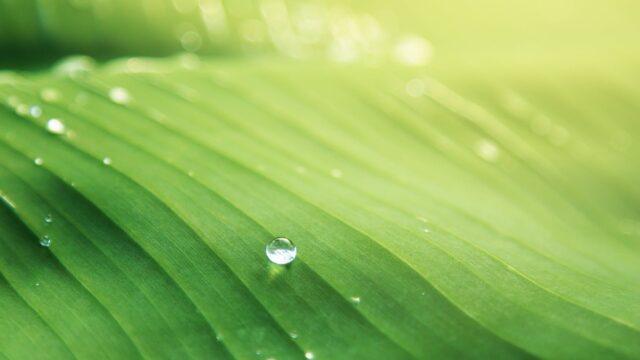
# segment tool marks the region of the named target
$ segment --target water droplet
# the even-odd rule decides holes
[[[112,159],[109,157],[104,157],[102,161],[104,165],[108,166],[112,164]]]
[[[40,285],[39,281],[38,283],[37,281],[35,284],[36,287],[39,287]]]
[[[199,33],[195,31],[187,31],[180,36],[180,42],[184,50],[188,52],[195,52],[200,49],[202,43],[202,39]]]
[[[34,163],[39,166],[43,165],[44,164],[44,160],[42,158],[38,157],[34,159]]]
[[[15,110],[18,115],[23,116],[29,114],[29,107],[25,104],[20,104],[16,106]]]
[[[65,131],[65,126],[64,124],[61,120],[53,118],[49,120],[48,119],[46,126],[47,130],[51,133],[56,134],[63,134]]]
[[[40,95],[42,99],[46,102],[56,102],[60,100],[61,99],[61,95],[58,90],[51,88],[46,88],[41,91]]]
[[[53,221],[53,216],[51,214],[47,214],[44,218],[44,222],[47,224],[51,224]]]
[[[297,249],[295,245],[288,239],[283,237],[279,237],[272,240],[266,247],[266,254],[270,261],[276,264],[285,265],[291,263],[296,257],[297,253]]]
[[[330,172],[331,176],[335,178],[342,178],[343,174],[343,172],[339,169],[332,169]]]
[[[314,358],[315,356],[313,352],[308,352],[310,351],[306,352],[305,353],[305,358],[309,360],[315,359]]]
[[[410,35],[402,38],[397,41],[394,48],[393,54],[397,62],[405,65],[414,66],[425,65],[430,60],[432,53],[432,48],[430,42],[420,36]]]
[[[29,109],[29,113],[33,118],[37,118],[41,116],[42,114],[42,110],[39,106],[35,105],[32,105]]]
[[[490,162],[493,162],[497,160],[500,154],[500,150],[494,142],[485,139],[480,141],[476,146],[476,153],[483,159]]]
[[[219,342],[223,340],[223,335],[221,334],[217,334],[216,336],[216,340],[219,341]]]
[[[350,302],[356,305],[360,304],[361,300],[361,298],[359,297],[350,297]]]
[[[187,171],[189,172],[187,173],[189,177],[194,177],[195,174],[194,171],[190,170],[191,171]]]
[[[424,228],[423,231],[425,233],[430,233],[431,232],[430,229],[426,228]]]
[[[48,247],[51,245],[52,241],[49,237],[50,236],[45,235],[41,237],[40,241],[40,245],[44,247]]]
[[[11,96],[9,96],[6,101],[9,106],[13,108],[15,108],[22,103],[21,102],[21,101],[17,96],[13,95]]]
[[[412,79],[405,85],[405,90],[408,95],[412,97],[419,97],[424,95],[425,93],[425,84],[423,80],[415,78],[416,79]]]
[[[297,333],[293,332],[291,334],[290,332],[290,337],[295,340],[296,339],[297,339],[299,335]]]
[[[116,88],[112,88],[109,92],[109,96],[112,101],[118,104],[123,104],[121,105],[127,104],[129,103],[131,99],[128,91],[125,89],[121,87],[114,87]]]
[[[95,61],[93,58],[86,56],[70,56],[63,59],[54,65],[53,71],[58,74],[74,78],[83,75],[85,75],[90,72],[95,68]]]

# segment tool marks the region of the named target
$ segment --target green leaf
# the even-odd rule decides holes
[[[633,161],[639,149],[637,68],[622,59],[563,65],[560,55],[553,64],[518,65],[514,54],[509,66],[498,68],[482,61],[469,69],[460,58],[450,67],[436,61],[432,67],[408,67],[387,62],[339,64],[315,56],[325,47],[309,49],[310,60],[292,60],[281,55],[219,57],[186,55],[164,58],[122,58],[95,64],[91,58],[73,57],[47,71],[0,72],[0,358],[91,358],[394,359],[417,358],[640,358],[640,173]],[[295,242],[299,256],[288,266],[269,263],[264,246],[281,235]],[[71,47],[91,52],[93,47],[67,34],[85,25],[60,22],[65,18],[83,20],[53,5],[52,26]],[[112,51],[150,53],[139,43],[148,27],[141,28]],[[48,46],[65,49],[48,31],[46,40],[20,41],[29,51]],[[165,52],[175,47],[166,34],[155,34],[148,47],[167,42]],[[223,53],[240,52],[244,44],[232,35]],[[103,36],[119,40],[112,17]],[[114,3],[130,10],[135,20],[136,2]],[[101,36],[94,34],[76,34],[90,43]],[[207,41],[202,51],[222,51]],[[164,24],[173,12],[151,24]],[[371,12],[385,6],[372,2]],[[43,236],[52,242],[42,247]]]

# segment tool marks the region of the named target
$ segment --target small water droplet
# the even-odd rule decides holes
[[[221,334],[217,334],[216,336],[216,340],[219,341],[219,342],[223,340],[223,335]]]
[[[121,87],[114,87],[116,88],[112,88],[109,92],[109,96],[112,101],[118,104],[120,104],[124,105],[129,103],[131,99],[128,91],[125,89]]]
[[[38,283],[37,281],[35,284],[36,287],[39,287],[40,285],[39,281]]]
[[[61,95],[59,91],[55,89],[51,88],[46,88],[41,91],[40,95],[42,99],[46,102],[56,102],[60,100],[61,99]]]
[[[476,152],[478,156],[487,161],[492,162],[496,161],[500,155],[500,151],[497,145],[493,142],[485,139],[480,141],[476,146]]]
[[[297,339],[299,335],[297,333],[293,332],[291,334],[290,332],[290,337],[295,340],[296,339]]]
[[[189,177],[194,177],[195,174],[194,171],[190,170],[191,171],[187,171],[189,172],[187,173]]]
[[[356,305],[360,304],[361,300],[361,298],[359,297],[350,297],[350,302]]]
[[[37,157],[34,159],[34,163],[39,166],[40,166],[44,164],[44,160],[42,158],[38,157]]]
[[[424,228],[423,231],[425,233],[430,233],[431,232],[430,229],[426,228]]]
[[[49,237],[50,236],[45,235],[41,237],[40,241],[40,245],[44,247],[48,247],[51,245],[52,241]]]
[[[54,65],[53,71],[58,74],[71,77],[73,78],[88,74],[95,68],[95,61],[93,58],[86,56],[70,56],[63,59]]]
[[[309,360],[315,359],[314,358],[315,356],[313,352],[307,351],[309,352],[305,352],[305,358]]]
[[[21,116],[25,116],[25,115],[29,114],[29,107],[25,104],[19,104],[15,109],[16,113]]]
[[[60,120],[55,118],[51,118],[53,119],[48,120],[46,126],[47,130],[51,133],[59,135],[64,133],[65,131],[65,127],[64,123]]]
[[[47,224],[51,224],[53,221],[53,216],[51,214],[47,214],[44,218],[44,222]]]
[[[283,237],[279,237],[272,240],[266,247],[266,254],[270,261],[276,264],[285,265],[291,263],[296,257],[297,253],[297,249],[295,245],[288,239]]]
[[[29,109],[29,113],[33,118],[37,118],[41,116],[42,114],[42,110],[39,106],[35,105],[32,105]]]
[[[104,165],[108,166],[112,164],[112,159],[109,157],[104,157],[102,161]]]
[[[195,31],[187,31],[180,36],[180,42],[184,50],[188,52],[195,52],[201,48],[202,44],[202,39],[199,33]]]
[[[330,172],[331,176],[335,178],[342,178],[343,174],[343,172],[339,169],[332,169]]]

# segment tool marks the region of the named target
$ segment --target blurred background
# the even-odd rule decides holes
[[[181,51],[220,56],[230,56],[240,53],[260,54],[276,49],[294,58],[335,52],[335,48],[344,49],[353,48],[355,42],[366,48],[360,55],[369,58],[379,44],[396,42],[407,35],[417,35],[428,40],[434,51],[433,66],[446,66],[457,63],[472,67],[505,66],[548,63],[561,64],[617,62],[636,63],[639,57],[640,2],[628,0],[576,0],[556,1],[490,0],[481,2],[469,0],[398,0],[393,2],[377,0],[327,1],[245,0],[1,0],[0,5],[0,64],[4,67],[23,67],[53,60],[67,54],[85,54],[103,58],[126,55],[165,55]]]

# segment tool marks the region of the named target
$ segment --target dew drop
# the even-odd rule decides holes
[[[293,332],[289,334],[291,338],[295,340],[296,339],[297,339],[299,335],[297,333]]]
[[[180,42],[184,50],[188,52],[195,52],[201,48],[202,44],[202,39],[199,33],[195,31],[188,31],[183,33],[180,38]]]
[[[42,110],[39,106],[35,105],[32,105],[29,109],[29,113],[33,118],[37,118],[41,116],[42,114]]]
[[[350,297],[350,302],[356,305],[360,304],[361,300],[361,298],[359,297]]]
[[[44,164],[44,160],[42,158],[38,157],[34,159],[34,163],[39,166],[43,165]]]
[[[60,100],[61,99],[61,95],[59,91],[55,89],[51,88],[46,88],[41,91],[40,95],[42,99],[46,102],[56,102]]]
[[[56,134],[63,134],[65,131],[65,126],[64,124],[61,120],[53,118],[49,120],[48,119],[46,126],[47,130],[51,133]]]
[[[47,224],[51,224],[53,221],[53,216],[51,214],[47,214],[44,218],[44,222]]]
[[[112,164],[112,159],[109,157],[104,157],[102,161],[104,165],[108,166]]]
[[[48,247],[50,246],[52,241],[49,237],[50,236],[45,235],[41,237],[40,241],[40,245],[44,247]]]
[[[296,257],[297,253],[297,249],[295,245],[288,239],[283,237],[279,237],[272,240],[266,247],[266,254],[270,261],[276,264],[285,265],[291,263]]]
[[[38,283],[37,281],[35,284],[36,287],[39,287],[40,285],[39,281]]]
[[[489,140],[482,140],[477,144],[476,148],[476,152],[478,156],[485,160],[489,162],[493,162],[497,160],[500,154],[500,150],[496,144]]]
[[[18,115],[23,116],[29,114],[29,107],[25,104],[20,104],[16,106],[15,110]]]
[[[313,352],[308,352],[310,351],[306,352],[305,353],[305,358],[309,360],[315,359],[314,358],[315,356]]]
[[[112,101],[118,104],[123,104],[121,105],[127,104],[129,103],[131,99],[128,91],[125,89],[121,87],[114,87],[116,88],[112,88],[109,92],[109,96]]]

